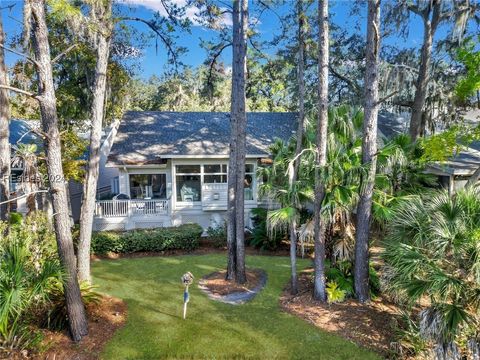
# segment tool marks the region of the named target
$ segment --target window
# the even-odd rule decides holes
[[[220,165],[214,164],[216,165],[204,165],[204,183],[227,183],[227,165],[225,164]]]
[[[201,169],[200,165],[176,165],[176,191],[177,201],[188,202],[197,201],[201,201]]]
[[[119,177],[117,176],[113,178],[112,177],[111,184],[111,193],[115,195],[119,194]]]
[[[244,194],[245,200],[254,200],[254,190],[253,192],[254,186],[255,176],[254,169],[254,165],[252,164],[246,164],[245,167],[244,189]]]
[[[130,174],[130,197],[133,199],[162,199],[166,198],[166,174]]]

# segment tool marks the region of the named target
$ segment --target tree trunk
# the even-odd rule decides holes
[[[239,67],[241,46],[239,38],[240,34],[240,5],[239,0],[235,0],[233,4],[232,22],[233,27],[232,72],[231,110],[230,117],[230,148],[228,172],[228,192],[227,215],[227,249],[228,255],[226,280],[232,280],[236,278],[236,215],[237,209],[236,205],[237,185],[237,154],[238,150],[237,146],[238,130],[238,117],[236,113],[238,106],[238,95],[239,91],[238,86]]]
[[[9,120],[10,115],[9,108],[8,90],[4,89],[0,89],[0,203],[7,201],[10,195],[10,182],[11,150],[9,139]],[[5,62],[4,49],[0,47],[0,85],[8,85],[8,76]],[[10,203],[5,203],[0,205],[0,220],[7,220],[9,211]],[[0,14],[0,44],[4,45],[5,43],[1,13]]]
[[[318,105],[319,107],[316,142],[317,150],[316,159],[315,182],[314,219],[314,249],[315,253],[314,264],[315,275],[314,276],[314,298],[323,302],[327,301],[324,269],[325,257],[325,225],[321,215],[322,207],[322,203],[325,196],[325,187],[323,183],[323,172],[326,165],[327,153],[328,110],[328,74],[329,52],[329,31],[328,8],[328,0],[319,0],[318,6],[319,26],[319,49],[318,70],[319,74],[318,95]]]
[[[80,234],[78,246],[78,275],[80,281],[84,281],[91,282],[90,265],[90,250],[92,230],[99,171],[100,155],[102,130],[105,108],[107,73],[111,34],[111,18],[112,0],[107,0],[105,6],[99,4],[97,18],[102,19],[99,23],[103,25],[97,30],[96,37],[96,64],[91,113],[91,126],[89,156],[82,200],[80,220]]]
[[[380,37],[379,33],[380,23],[380,0],[369,0],[368,7],[367,39],[366,56],[365,89],[364,121],[363,130],[362,153],[362,164],[369,166],[367,178],[363,179],[361,187],[357,213],[354,274],[356,296],[361,303],[365,302],[369,300],[369,238],[371,215],[372,199],[376,169],[377,135],[377,121],[379,101],[378,90],[378,84],[379,78],[378,69],[379,49]]]
[[[427,88],[430,76],[431,59],[432,55],[433,38],[440,19],[441,5],[441,0],[433,0],[432,5],[421,16],[423,20],[424,27],[423,42],[421,52],[420,65],[416,83],[416,89],[413,104],[409,131],[411,139],[414,141],[423,134],[422,117],[424,107],[427,93]],[[433,10],[432,18],[430,21],[430,15]]]
[[[39,102],[42,125],[45,136],[44,144],[46,152],[47,170],[53,203],[54,219],[54,225],[59,256],[66,275],[64,288],[70,332],[74,341],[80,341],[82,337],[88,334],[88,326],[84,307],[77,278],[76,263],[68,213],[68,204],[66,196],[65,180],[63,176],[61,146],[53,78],[45,12],[46,5],[44,0],[29,0],[30,4],[32,21],[33,47],[36,59],[39,84],[39,94],[37,98]]]
[[[237,142],[236,195],[235,197],[237,210],[235,215],[236,219],[236,273],[235,279],[237,283],[242,284],[246,282],[245,258],[245,220],[244,189],[245,169],[246,147],[246,128],[247,124],[246,109],[246,68],[248,17],[248,0],[241,0],[239,18],[240,28],[238,33],[239,51],[237,54],[238,58],[233,58],[237,68],[236,78],[231,80],[236,82],[235,91],[236,102],[231,115],[237,117]]]
[[[300,160],[299,156],[302,150],[302,146],[304,126],[304,99],[305,95],[304,72],[304,23],[303,0],[297,0],[298,34],[298,71],[297,75],[299,104],[298,105],[298,123],[296,137],[296,143],[295,158],[291,182],[294,187],[297,180],[299,168],[301,160]],[[297,235],[296,230],[297,226],[296,221],[293,221],[290,227],[290,249],[291,271],[291,294],[294,295],[298,293],[298,284],[296,263],[297,243]]]

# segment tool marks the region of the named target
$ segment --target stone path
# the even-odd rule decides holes
[[[260,283],[256,287],[251,290],[246,290],[241,292],[237,292],[226,295],[220,295],[212,293],[205,285],[205,280],[202,278],[199,282],[198,288],[203,292],[212,300],[221,302],[233,305],[239,305],[251,300],[256,296],[256,294],[262,290],[266,284],[267,279],[267,275],[265,271],[261,270],[261,274]]]

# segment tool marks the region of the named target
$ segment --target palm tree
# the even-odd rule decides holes
[[[434,344],[437,358],[443,358],[447,352],[458,353],[458,344],[463,344],[472,351],[479,348],[480,299],[480,188],[459,191],[451,198],[446,190],[412,198],[404,202],[396,211],[390,223],[391,231],[384,254],[385,264],[386,290],[411,306],[421,307],[419,328],[421,336]]]
[[[353,225],[351,214],[358,198],[358,185],[363,169],[360,156],[362,113],[358,110],[343,105],[329,110],[327,146],[328,150],[327,161],[322,181],[325,186],[326,193],[322,205],[322,216],[326,230],[327,248],[334,248],[333,252],[343,258],[351,258],[351,252],[345,253],[346,249],[352,246],[353,232]],[[315,169],[315,128],[309,125],[305,133],[302,153],[296,158],[296,138],[293,138],[286,144],[278,140],[270,149],[273,156],[273,162],[272,166],[259,169],[259,175],[267,179],[260,187],[263,196],[267,196],[279,204],[280,208],[269,212],[268,219],[269,229],[273,231],[278,228],[287,229],[293,222],[298,223],[301,211],[311,204],[314,197]],[[300,239],[313,239],[313,219],[300,226],[301,232]],[[297,180],[293,182],[291,176],[295,159],[300,160]],[[338,243],[332,244],[333,235],[338,234]]]

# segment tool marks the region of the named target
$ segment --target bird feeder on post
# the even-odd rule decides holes
[[[183,275],[181,279],[183,284],[185,287],[183,299],[184,300],[183,313],[183,319],[187,318],[186,317],[187,308],[187,304],[189,301],[189,293],[188,289],[189,287],[193,282],[194,276],[190,273],[192,272],[188,272]]]

